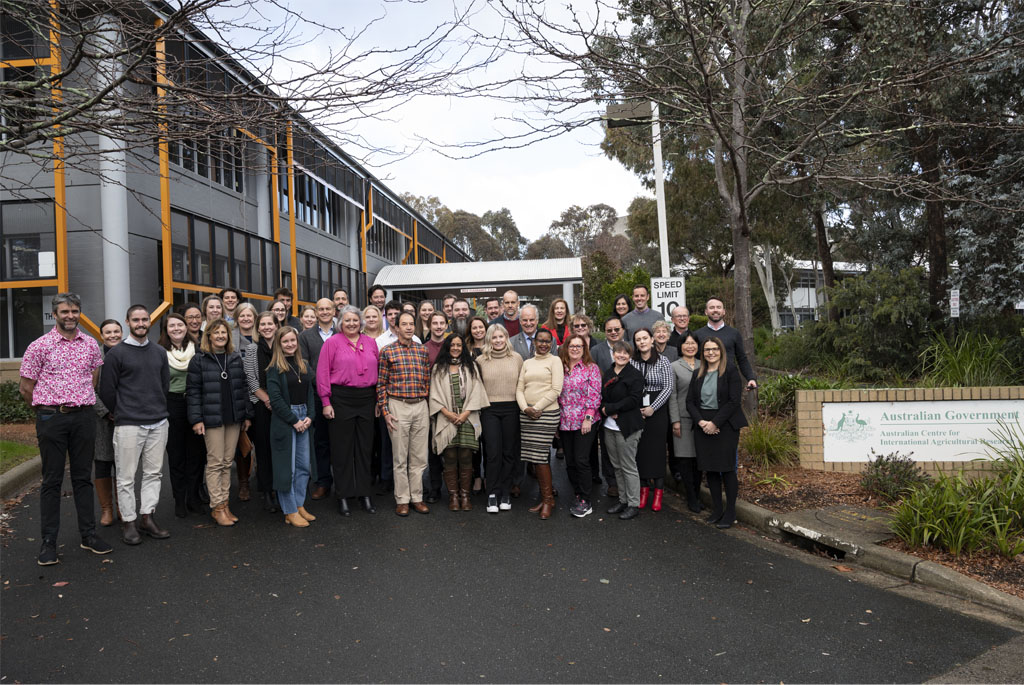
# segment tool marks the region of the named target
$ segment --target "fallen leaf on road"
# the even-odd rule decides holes
[[[802,619],[802,621],[803,623],[807,623],[811,622],[811,618],[805,618],[807,619]]]
[[[113,560],[109,559],[105,559],[101,561],[101,563],[106,564],[110,564],[114,563]]]
[[[841,572],[852,572],[853,569],[851,567],[844,565],[834,565],[834,568]]]
[[[336,600],[340,600],[340,595],[336,595],[338,594],[334,595],[334,599]]]
[[[872,612],[873,614],[872,610],[868,609],[870,610],[865,610],[865,613],[871,614]]]
[[[748,579],[746,582],[746,584],[753,584],[754,581],[752,579]]]
[[[607,579],[600,579],[600,582],[603,584],[610,584],[610,581]]]
[[[68,585],[70,581],[60,581],[53,584],[53,587],[63,587]]]
[[[602,631],[607,632],[611,632],[611,629],[606,627],[602,629],[604,630]]]

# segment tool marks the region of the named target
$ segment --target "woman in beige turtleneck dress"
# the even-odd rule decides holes
[[[560,411],[558,399],[562,389],[564,372],[561,360],[550,353],[553,337],[548,329],[538,329],[534,340],[535,356],[525,361],[519,375],[516,397],[520,409],[521,435],[522,446],[521,457],[523,461],[534,464],[535,471],[540,489],[541,501],[529,511],[534,512],[540,511],[540,519],[550,518],[555,505],[552,484],[552,475],[549,461],[551,444],[560,422]]]

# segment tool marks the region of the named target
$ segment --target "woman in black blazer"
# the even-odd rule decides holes
[[[742,384],[736,364],[729,366],[724,345],[719,338],[713,337],[705,341],[702,351],[703,359],[701,366],[694,374],[687,396],[687,409],[693,420],[695,449],[698,469],[706,472],[714,510],[706,521],[716,524],[718,528],[729,528],[735,520],[735,505],[738,492],[737,465],[737,452],[740,428],[748,425],[742,409]],[[721,494],[724,483],[726,503],[723,511]]]
[[[608,448],[610,461],[614,469],[619,488],[619,501],[608,510],[608,514],[619,514],[619,518],[625,520],[634,518],[639,514],[640,484],[636,461],[636,452],[643,430],[644,420],[640,410],[644,386],[644,376],[630,364],[633,347],[621,340],[611,345],[613,364],[603,375],[600,412],[604,420],[604,430],[602,438]]]

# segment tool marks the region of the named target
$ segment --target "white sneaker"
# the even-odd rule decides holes
[[[502,498],[499,507],[501,511],[509,511],[512,507],[510,501],[509,495],[505,494]]]
[[[499,507],[497,501],[497,497],[494,495],[489,495],[486,509],[487,513],[498,513]]]

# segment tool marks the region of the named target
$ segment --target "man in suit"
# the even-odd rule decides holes
[[[675,348],[679,351],[680,356],[682,356],[681,347],[682,342],[692,333],[689,329],[690,314],[687,307],[679,304],[670,311],[673,327],[670,337],[667,343],[668,346]]]
[[[511,338],[513,349],[525,360],[534,357],[534,343],[539,321],[539,313],[537,307],[531,304],[527,304],[520,308],[519,315],[520,332]],[[551,353],[556,353],[554,348]]]
[[[333,300],[324,298],[319,300],[316,305],[317,325],[300,333],[299,338],[299,346],[302,357],[309,363],[315,376],[318,359],[324,343],[334,332],[334,317],[337,309]],[[312,499],[322,499],[329,494],[333,480],[331,472],[329,433],[327,421],[323,416],[323,405],[318,393],[315,398],[314,437],[315,457],[318,477],[312,495]]]

